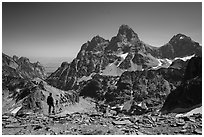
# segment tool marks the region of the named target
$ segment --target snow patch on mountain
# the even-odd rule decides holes
[[[153,67],[152,68],[152,69],[156,69],[162,66],[163,62],[162,64],[163,59],[157,59],[158,63],[159,62],[157,66]]]
[[[181,57],[177,57],[173,59],[175,60],[180,59],[184,61],[186,61],[190,59],[196,55],[194,53],[193,55],[180,58]]]
[[[125,54],[121,54],[117,55],[117,56],[122,58],[123,60],[127,57],[128,53],[123,53]]]
[[[154,69],[158,69],[162,67],[167,68],[172,64],[175,60],[180,59],[184,61],[186,61],[190,59],[196,55],[194,53],[193,55],[184,57],[180,58],[182,57],[177,57],[172,60],[166,58],[162,59],[157,59],[158,63],[159,62],[157,66],[151,68]]]
[[[120,76],[124,71],[118,68],[114,63],[110,63],[102,72],[102,75],[115,76]]]
[[[172,64],[173,61],[169,59],[165,58],[166,61],[170,64]]]
[[[125,59],[127,57],[128,53],[124,53],[126,54],[121,54],[119,55],[122,59],[118,65],[116,65],[117,59],[115,62],[111,63],[107,66],[106,67],[100,74],[103,75],[116,76],[120,76],[123,72],[128,71],[143,71],[142,65],[138,65],[132,62],[134,61],[130,60],[130,63],[131,67],[126,70],[127,69],[120,69],[119,66]],[[157,66],[152,67],[149,69],[153,69],[153,70],[161,68],[168,68],[173,62],[174,61],[178,59],[180,59],[184,61],[186,61],[190,59],[196,55],[194,53],[194,55],[183,57],[182,58],[178,57],[177,57],[172,60],[166,58],[162,59],[159,59],[155,58],[158,63]]]
[[[119,62],[117,66],[118,68],[123,61],[124,61],[128,54],[129,53],[125,53],[123,54],[119,54],[115,56],[120,57],[122,58],[120,62]]]
[[[138,70],[139,71],[143,71],[144,69],[143,70],[142,65],[140,65],[134,64],[132,60],[130,60],[131,66],[128,70],[129,71],[134,71]]]
[[[184,39],[184,37],[182,36],[178,39]]]
[[[93,78],[91,77],[93,76],[97,73],[92,73],[88,76],[84,76],[78,79],[77,82],[79,83],[83,81],[87,81]]]

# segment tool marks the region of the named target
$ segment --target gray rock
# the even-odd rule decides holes
[[[137,131],[137,135],[145,135],[145,134],[139,131]]]
[[[10,117],[6,115],[4,115],[3,114],[2,119],[8,119]]]
[[[185,129],[188,128],[189,124],[187,123],[181,128]]]
[[[185,121],[182,119],[180,119],[176,121],[177,126],[184,126],[185,125]]]
[[[194,133],[202,135],[202,129],[200,128],[198,128],[194,130]]]
[[[22,126],[18,124],[8,124],[10,125],[6,125],[3,127],[8,128],[21,128]]]
[[[128,120],[124,120],[122,121],[113,121],[112,123],[115,125],[132,125],[133,123]]]
[[[184,133],[188,131],[186,129],[182,129],[181,131],[180,129],[180,133]]]

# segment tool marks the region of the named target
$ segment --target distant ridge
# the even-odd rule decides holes
[[[14,55],[15,56],[11,57],[3,53],[2,54],[2,75],[6,77],[11,77],[27,79],[32,79],[37,77],[43,79],[47,78],[46,77],[45,69],[44,68],[41,64],[40,62],[31,63],[29,59],[25,57],[20,57],[20,58]]]

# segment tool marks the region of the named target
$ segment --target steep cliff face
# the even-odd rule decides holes
[[[80,81],[82,77],[89,77],[93,74],[97,73],[106,76],[119,76],[126,71],[157,70],[161,68],[167,68],[177,59],[184,57],[193,55],[197,56],[197,55],[201,56],[201,46],[197,43],[192,40],[188,37],[182,34],[179,34],[175,36],[165,45],[159,48],[150,46],[139,39],[139,37],[130,27],[126,25],[122,25],[119,29],[117,35],[113,37],[110,41],[106,40],[99,36],[94,37],[92,40],[82,45],[81,49],[78,54],[76,58],[70,63],[69,67],[62,68],[62,66],[51,75],[47,78],[47,82],[59,88],[67,90],[71,89]],[[179,68],[178,64],[185,65],[180,63],[176,62],[170,67],[173,69]]]
[[[108,64],[109,60],[110,59],[106,57],[105,53],[105,49],[110,41],[106,40],[99,36],[95,36],[89,43],[89,41],[83,45],[80,51],[77,56],[76,60],[77,64],[76,65],[77,77],[88,76],[92,73],[94,72],[98,73]]]
[[[164,68],[158,70],[138,71],[128,72],[128,71],[123,73],[117,83],[117,91],[121,93],[119,96],[123,97],[126,96],[132,96],[136,102],[139,102],[144,101],[151,107],[162,103],[173,89],[175,89],[181,82],[183,78],[183,72],[180,70]]]
[[[66,62],[63,62],[59,68],[54,72],[56,73],[52,73],[48,78],[47,81],[49,81],[54,87],[58,87],[62,89],[65,88],[67,83],[66,84],[66,79],[70,68],[70,64]],[[49,79],[49,77],[52,77],[52,79]]]
[[[90,41],[82,45],[81,49],[76,58],[69,64],[62,63],[61,67],[59,68],[52,74],[47,78],[47,82],[56,87],[67,90],[73,88],[73,87],[77,82],[78,78],[80,78],[84,76],[88,76],[93,73],[99,73],[102,68],[107,65],[109,60],[108,59],[104,53],[104,50],[108,43],[108,41],[98,36],[96,36]]]
[[[178,87],[170,93],[165,102],[161,110],[164,113],[173,111],[177,108],[179,108],[181,112],[184,111],[186,111],[186,108],[190,108],[196,105],[198,105],[202,103],[202,58],[200,57],[193,57],[193,58],[189,60],[185,73],[184,78],[180,86]]]

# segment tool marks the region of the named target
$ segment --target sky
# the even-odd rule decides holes
[[[181,33],[191,37],[193,40],[202,44],[202,3],[183,3],[165,3],[167,2],[160,3],[156,2],[152,3],[140,3],[136,2],[130,3],[123,2],[111,3],[70,3],[72,2],[64,3],[22,3],[4,2],[2,5],[2,52],[13,57],[13,55],[35,58],[44,57],[63,57],[72,58],[76,57],[82,45],[93,38],[94,36],[98,35],[108,40],[117,35],[119,27],[123,24],[129,25],[138,35],[141,40],[150,45],[158,47],[165,44],[176,34]]]

